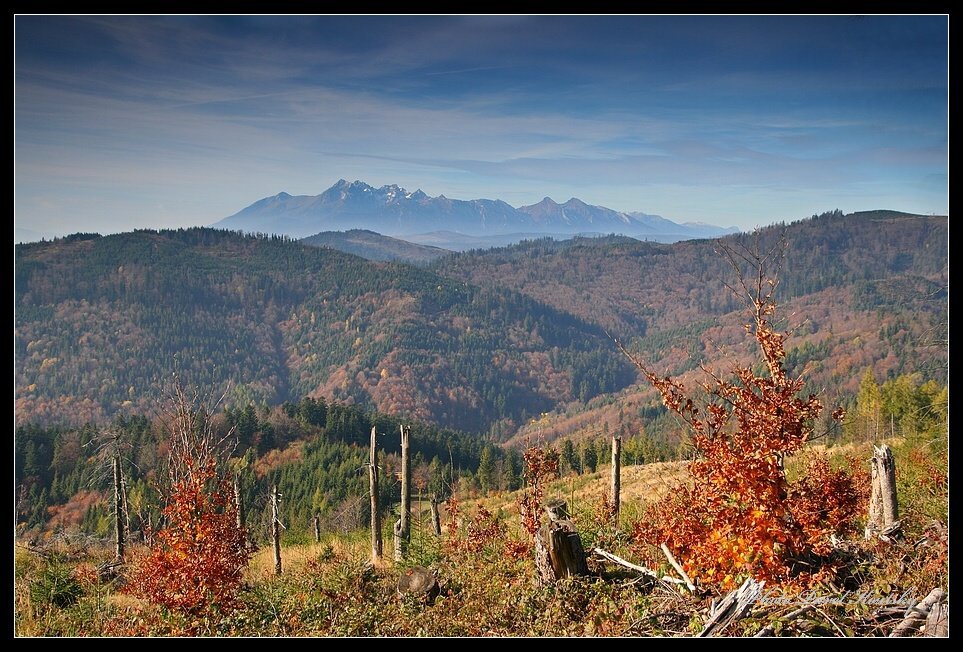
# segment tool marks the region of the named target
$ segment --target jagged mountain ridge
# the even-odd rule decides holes
[[[237,229],[249,232],[277,233],[295,237],[306,237],[322,231],[371,230],[385,235],[423,242],[425,236],[442,230],[470,236],[485,236],[519,234],[540,234],[563,235],[616,233],[644,239],[667,242],[696,238],[717,237],[738,230],[694,223],[678,224],[662,217],[638,212],[627,213],[588,204],[574,197],[560,205],[547,197],[537,204],[516,208],[501,200],[482,199],[466,200],[451,199],[443,195],[432,197],[420,190],[410,192],[396,185],[385,185],[377,189],[361,181],[349,182],[343,179],[317,196],[294,196],[284,192],[260,200],[213,225],[220,228]]]

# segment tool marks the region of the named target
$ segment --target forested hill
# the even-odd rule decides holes
[[[611,350],[611,344],[599,328],[511,290],[484,289],[406,265],[371,262],[333,250],[310,247],[278,237],[254,237],[206,228],[171,231],[140,231],[103,237],[86,233],[52,241],[16,246],[16,418],[20,421],[77,424],[106,418],[117,412],[149,410],[174,371],[185,380],[231,388],[229,401],[242,406],[250,401],[272,404],[309,395],[367,405],[389,414],[403,415],[468,431],[485,431],[498,421],[505,428],[562,403],[616,390],[633,381],[635,375]]]
[[[128,411],[143,412],[155,404],[159,390],[176,370],[186,379],[231,388],[229,402],[277,404],[313,394],[463,430],[511,437],[516,427],[545,412],[579,410],[575,404],[628,386],[636,376],[612,347],[605,331],[621,337],[658,369],[682,374],[701,363],[748,355],[741,306],[726,287],[736,279],[714,240],[658,244],[617,237],[564,241],[538,240],[505,248],[450,256],[425,269],[394,263],[376,263],[330,249],[319,249],[278,237],[255,237],[208,229],[142,231],[105,237],[84,234],[16,247],[16,414],[18,421],[79,424]],[[786,345],[792,370],[806,368],[814,389],[854,394],[863,371],[870,366],[878,378],[920,371],[938,376],[946,361],[947,219],[880,211],[847,215],[835,212],[759,231],[759,245],[766,250],[784,233],[789,252],[780,276],[779,297],[790,326],[799,326]],[[720,241],[732,245],[752,242],[753,236],[739,234]],[[582,420],[596,428],[598,414]]]
[[[304,244],[334,249],[359,256],[368,260],[401,262],[413,264],[425,264],[443,257],[451,255],[451,251],[437,247],[424,245],[397,239],[366,230],[350,230],[345,232],[335,231],[327,231],[301,239]]]
[[[579,238],[558,242],[547,239],[529,241],[504,248],[463,253],[438,261],[433,268],[445,275],[476,284],[511,288],[627,337],[684,326],[709,317],[725,314],[741,307],[723,283],[735,283],[734,271],[719,250],[719,243],[731,245],[759,243],[760,250],[769,250],[784,233],[788,247],[787,257],[779,276],[778,296],[782,302],[832,288],[845,289],[861,307],[872,307],[878,303],[897,300],[893,293],[914,293],[925,297],[946,285],[948,218],[880,211],[845,214],[835,211],[789,224],[779,224],[761,229],[755,234],[737,234],[714,240],[691,240],[668,244],[644,242],[625,237]]]
[[[745,308],[724,284],[736,285],[736,274],[720,251],[720,245],[748,244],[766,251],[784,234],[788,249],[777,287],[779,327],[793,330],[786,344],[788,370],[804,374],[809,391],[818,392],[828,403],[849,403],[859,390],[860,379],[869,370],[879,382],[905,374],[920,374],[920,380],[946,381],[947,349],[948,218],[878,211],[845,215],[836,211],[785,225],[762,228],[757,235],[741,234],[719,239],[660,244],[615,237],[577,239],[563,242],[536,240],[501,249],[458,254],[432,266],[443,275],[476,284],[511,288],[603,327],[620,337],[652,367],[697,383],[703,377],[698,365],[706,364],[724,372],[736,363],[753,364],[755,350],[742,327],[746,320]],[[662,427],[652,421],[658,400],[643,384],[641,392],[635,390],[552,413],[520,430],[513,441],[546,440],[567,436],[592,436],[600,432],[647,432],[651,437]],[[679,425],[668,421],[664,427],[677,430]]]

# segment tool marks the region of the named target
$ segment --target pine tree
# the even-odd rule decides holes
[[[487,446],[481,453],[477,474],[478,482],[482,492],[487,495],[495,485],[495,466],[491,448]]]
[[[594,443],[588,440],[583,440],[579,446],[580,469],[582,473],[594,473],[597,465],[597,455]]]
[[[565,471],[572,473],[576,472],[580,472],[580,468],[578,457],[577,457],[574,445],[571,440],[566,439],[562,444],[561,459],[565,467],[564,473]]]

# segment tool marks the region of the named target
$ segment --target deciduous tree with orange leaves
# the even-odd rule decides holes
[[[155,535],[155,542],[149,554],[139,562],[129,586],[132,593],[173,610],[193,615],[203,615],[227,611],[234,607],[243,581],[242,573],[252,553],[244,528],[238,528],[231,479],[225,472],[229,437],[219,437],[212,426],[208,407],[195,390],[190,392],[176,383],[166,415],[170,451],[169,468],[170,494],[163,512],[167,524]]]
[[[851,527],[859,499],[853,479],[845,471],[832,471],[824,461],[817,460],[796,484],[787,482],[784,459],[800,450],[812,434],[813,424],[823,408],[816,395],[801,396],[804,380],[789,376],[783,367],[785,334],[774,327],[776,279],[769,276],[769,270],[778,268],[787,248],[784,240],[765,253],[746,247],[721,249],[737,273],[739,288],[729,287],[745,299],[752,319],[745,327],[758,344],[765,370],[757,374],[749,366],[732,369],[733,378],[722,378],[703,367],[708,378],[701,384],[707,399],[698,405],[679,381],[654,373],[643,361],[618,344],[660,394],[666,407],[685,420],[697,458],[690,464],[691,481],[648,508],[633,530],[638,542],[654,545],[667,544],[693,579],[728,590],[749,576],[770,582],[808,584],[821,568],[820,554],[827,552],[830,535]]]

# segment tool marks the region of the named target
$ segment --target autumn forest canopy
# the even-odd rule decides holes
[[[723,356],[716,348],[738,345],[739,306],[723,284],[730,274],[711,241],[688,241],[667,245],[617,238],[530,241],[514,246],[447,257],[429,269],[367,261],[329,249],[320,250],[273,236],[247,236],[204,228],[173,231],[141,231],[105,237],[80,234],[51,242],[18,245],[16,253],[16,410],[18,422],[77,426],[150,410],[171,374],[229,391],[228,404],[270,406],[312,395],[503,439],[542,413],[569,408],[628,387],[637,380],[633,371],[613,350],[611,335],[629,341],[653,362],[677,373]],[[861,373],[871,366],[879,381],[908,372],[939,380],[945,353],[938,344],[946,313],[946,219],[883,212],[843,215],[838,212],[760,230],[762,246],[785,231],[790,244],[777,299],[799,319],[786,351],[794,369],[810,365],[809,380],[834,394],[854,396]]]

